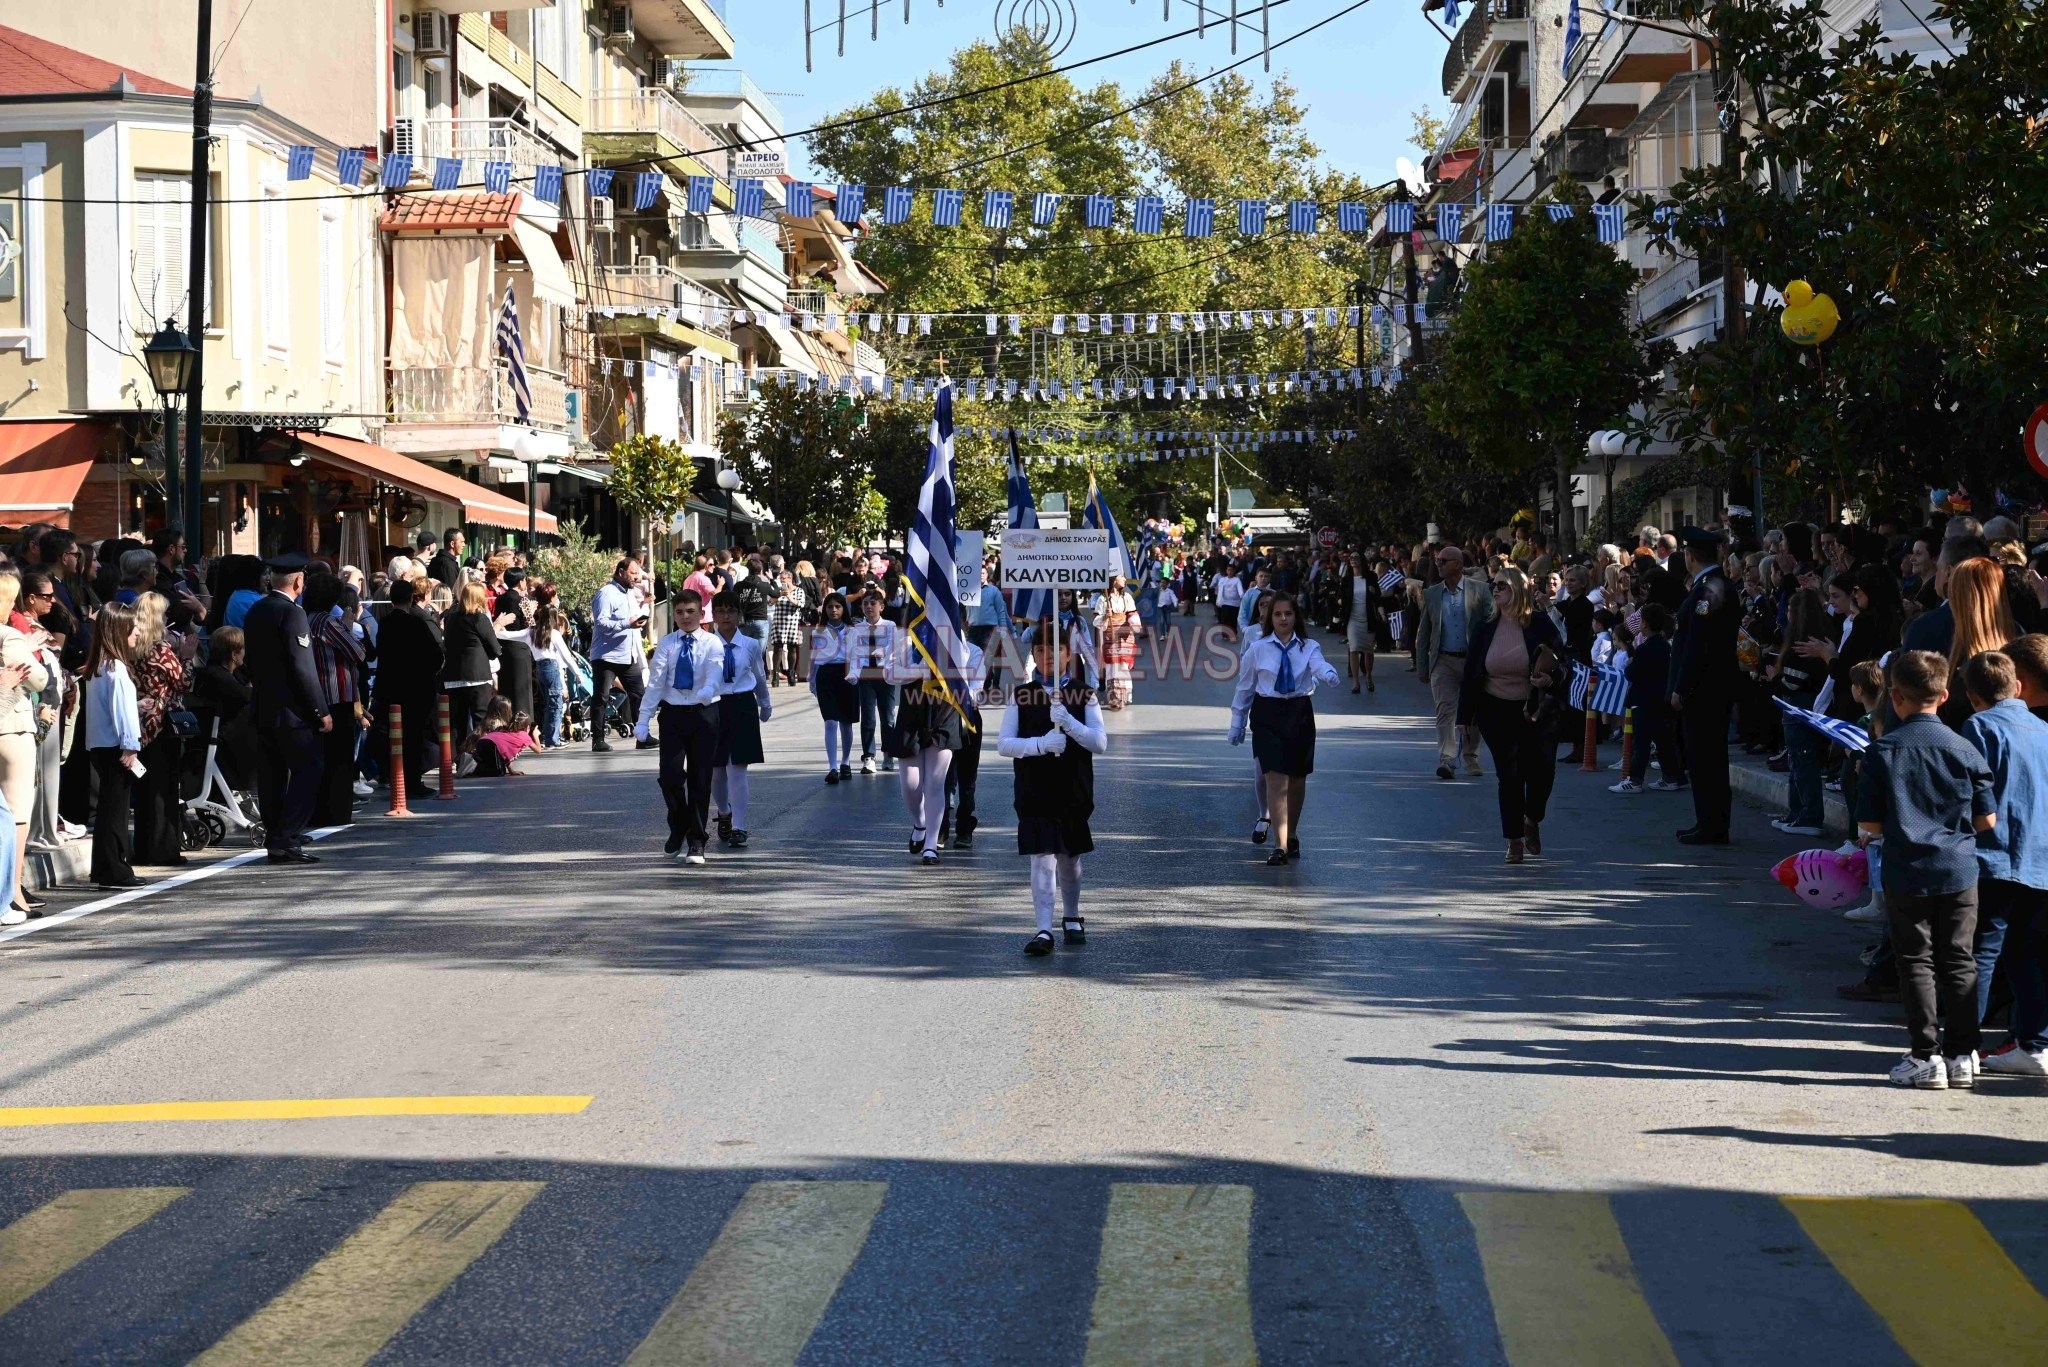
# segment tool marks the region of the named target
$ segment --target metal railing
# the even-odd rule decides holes
[[[727,154],[722,150],[724,141],[715,135],[664,87],[647,87],[635,91],[594,94],[587,100],[586,131],[593,133],[654,133],[693,153],[712,156],[711,171],[723,177],[727,168]]]
[[[789,289],[786,294],[786,307],[788,311],[822,316],[831,312],[846,313],[847,309],[831,292],[821,289]]]
[[[441,157],[459,157],[472,160],[508,162],[524,171],[543,164],[558,165],[563,158],[549,149],[532,131],[512,120],[500,118],[428,118],[417,123],[421,157],[429,160]]]
[[[1479,0],[1460,27],[1444,59],[1442,67],[1442,89],[1447,94],[1452,92],[1485,47],[1489,31],[1495,23],[1506,21],[1527,21],[1529,14],[1528,0]]]
[[[388,370],[389,419],[395,423],[431,423],[456,425],[507,424],[519,421],[507,363],[502,358],[489,367],[460,366],[392,368]],[[526,425],[548,432],[569,432],[569,383],[564,373],[527,366],[525,371],[533,404]]]
[[[665,263],[604,266],[593,271],[594,307],[609,304],[680,309],[685,322],[723,335],[729,330],[729,307],[724,299]]]
[[[693,64],[688,66],[685,93],[715,96],[731,96],[747,100],[779,130],[782,126],[782,117],[778,107],[742,68],[702,66]]]
[[[780,233],[752,220],[740,220],[738,234],[740,248],[757,255],[779,272],[785,268],[784,253]]]

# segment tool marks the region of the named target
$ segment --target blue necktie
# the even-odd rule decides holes
[[[696,688],[694,664],[694,636],[685,636],[679,651],[671,685],[675,690],[685,692],[694,692]]]
[[[723,682],[732,683],[735,678],[735,664],[738,651],[736,638],[725,643],[724,654]]]
[[[1300,641],[1297,637],[1282,643],[1280,660],[1276,674],[1275,685],[1277,694],[1284,697],[1292,695],[1296,685],[1295,674],[1291,661],[1292,648]]]

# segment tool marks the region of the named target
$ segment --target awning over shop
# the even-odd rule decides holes
[[[532,274],[534,292],[540,299],[566,309],[574,309],[577,304],[576,291],[553,238],[549,233],[524,218],[518,218],[512,224],[513,234]]]
[[[0,423],[0,521],[18,525],[34,521],[67,525],[76,496],[107,434],[103,424],[80,421],[48,422]]]
[[[368,478],[404,488],[420,496],[461,508],[467,521],[503,529],[522,530],[529,524],[526,504],[375,444],[303,431],[299,435],[311,457]],[[534,522],[539,533],[556,533],[559,527],[554,515],[540,511]]]
[[[818,368],[799,339],[799,335],[780,320],[756,313],[751,325],[768,338],[778,350],[780,366],[802,374],[817,375]]]

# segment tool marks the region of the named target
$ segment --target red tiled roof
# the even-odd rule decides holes
[[[483,191],[401,193],[395,197],[380,221],[380,229],[386,233],[475,232],[509,232],[520,210],[521,191],[499,194]]]
[[[5,26],[0,26],[0,98],[44,95],[99,94],[114,88],[124,77],[138,93],[189,97],[190,90]]]

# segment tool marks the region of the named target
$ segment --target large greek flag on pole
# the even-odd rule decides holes
[[[1007,527],[1014,529],[1036,529],[1039,525],[1034,496],[1019,451],[1016,433],[1014,429],[1009,432],[1010,452],[1007,482]],[[1050,617],[1054,609],[1053,591],[1046,588],[1017,589],[1012,596],[1011,616],[1033,623]]]
[[[1772,699],[1789,720],[1796,721],[1815,730],[1849,751],[1862,752],[1868,748],[1871,741],[1867,731],[1842,720],[1794,706],[1780,696]]]
[[[523,341],[518,317],[514,289],[507,285],[496,334],[497,346],[507,362],[508,379],[515,404],[517,419],[522,426],[529,423],[532,403],[530,387],[524,361]]]
[[[1091,472],[1083,524],[1087,528],[1108,530],[1109,535],[1110,573],[1123,575],[1127,581],[1133,577],[1133,568],[1129,551],[1098,486]]]
[[[928,462],[908,540],[908,585],[918,608],[910,626],[924,663],[941,679],[956,683],[965,675],[966,639],[958,597],[954,557],[956,529],[954,454],[953,386],[950,379],[940,380],[931,428]]]

